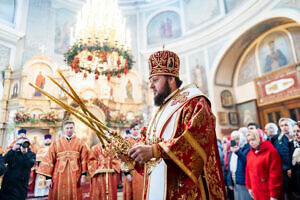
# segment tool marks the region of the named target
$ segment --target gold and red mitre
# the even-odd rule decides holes
[[[158,51],[150,55],[148,62],[149,62],[149,80],[152,76],[159,75],[169,75],[177,77],[179,77],[179,73],[180,61],[179,57],[173,52],[166,50],[162,50],[164,51]]]

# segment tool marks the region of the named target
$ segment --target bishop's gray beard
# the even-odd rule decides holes
[[[161,106],[164,102],[165,98],[169,96],[171,92],[171,89],[167,81],[165,81],[165,83],[162,89],[162,92],[157,94],[154,98],[154,102],[156,106]]]

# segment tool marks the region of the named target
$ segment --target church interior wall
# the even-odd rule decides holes
[[[265,33],[259,37],[250,46],[243,54],[237,65],[237,68],[235,72],[234,79],[234,84],[235,92],[237,100],[237,103],[244,102],[248,100],[256,98],[254,82],[252,81],[256,78],[264,74],[263,68],[259,53],[260,47],[264,44],[262,44],[265,39],[275,34],[283,34],[284,39],[288,39],[287,41],[285,40],[286,44],[288,47],[284,53],[288,57],[286,65],[295,63],[300,61],[296,58],[296,53],[295,44],[296,44],[291,35],[292,33],[288,31],[288,29],[295,28],[299,27],[299,24],[295,23],[291,23],[293,24],[284,25],[270,30]],[[284,44],[277,44],[282,48],[286,45]],[[274,37],[269,39],[273,40],[277,38]],[[251,49],[256,50],[253,54]]]

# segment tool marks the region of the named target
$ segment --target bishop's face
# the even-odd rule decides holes
[[[162,75],[158,75],[150,78],[150,89],[152,89],[154,96],[154,101],[156,106],[159,106],[163,104],[166,97],[171,93],[171,89],[168,82],[168,78]]]

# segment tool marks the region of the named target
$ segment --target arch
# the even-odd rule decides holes
[[[85,100],[96,98],[97,98],[97,92],[95,91],[96,90],[90,87],[87,88],[84,88],[79,91],[80,96],[79,94],[79,96],[84,97]]]
[[[255,39],[269,30],[278,26],[295,22],[294,20],[287,18],[276,17],[276,18],[266,19],[251,27],[241,35],[235,40],[230,43],[230,44],[223,53],[223,55],[219,61],[215,69],[214,78],[214,85],[229,87],[233,87],[233,78],[237,63],[239,59],[242,54]],[[227,74],[224,78],[223,74]]]
[[[54,63],[50,60],[51,59],[44,56],[36,56],[32,58],[26,62],[23,66],[22,70],[25,76],[26,75],[30,74],[33,72],[29,70],[30,66],[35,65],[33,64],[41,63],[46,65],[51,70],[52,74],[54,73],[55,69],[56,68]]]
[[[235,33],[236,34],[230,38],[233,38],[229,41],[227,43],[218,53],[215,58],[215,61],[213,62],[211,67],[213,76],[209,85],[218,85],[216,81],[218,72],[224,58],[231,48],[239,41],[240,41],[243,36],[253,30],[259,25],[263,25],[265,21],[266,22],[269,21],[269,23],[273,26],[268,26],[271,28],[285,24],[296,22],[296,23],[300,23],[300,18],[299,11],[295,9],[289,8],[275,8],[277,9],[267,12],[266,12],[262,15],[261,15],[254,20],[250,21],[248,27],[242,28],[243,30],[240,31]],[[279,19],[280,22],[280,18],[281,19],[281,23],[273,23]],[[266,6],[265,4],[262,6]]]
[[[210,85],[210,94],[211,100],[215,106],[214,105],[213,110],[216,114],[216,112],[224,111],[229,112],[229,111],[233,112],[237,111],[235,107],[225,110],[221,107],[221,103],[220,94],[222,90],[227,89],[232,92],[234,101],[236,103],[241,103],[256,98],[255,90],[253,82],[247,84],[243,87],[243,91],[249,91],[248,95],[243,95],[243,98],[236,96],[237,94],[234,87],[235,78],[235,74],[237,70],[238,63],[241,57],[246,50],[251,49],[249,45],[253,44],[254,41],[266,34],[271,30],[277,27],[281,27],[290,25],[300,21],[300,16],[290,9],[278,9],[282,11],[274,11],[268,12],[261,16],[260,16],[249,22],[247,26],[242,26],[236,32],[232,33],[231,38],[223,47],[217,54],[213,63],[211,67],[212,76],[210,80],[209,79]],[[234,128],[230,126],[222,126],[217,122],[217,134],[221,134],[221,128],[227,129]],[[286,10],[291,10],[292,15]],[[289,13],[289,16],[285,16],[286,13]],[[284,10],[287,12],[282,12]]]
[[[46,79],[46,75],[48,75],[53,76],[55,71],[56,66],[49,58],[42,56],[37,56],[28,60],[23,66],[22,72],[21,91],[23,97],[30,98],[45,98],[45,96],[41,95],[41,93],[37,90],[28,85],[27,82],[31,82],[35,84],[42,89],[55,92],[55,93],[59,91],[57,87],[55,87],[55,84],[50,81]]]
[[[30,107],[30,109],[28,111],[29,113],[34,114],[40,114],[48,112],[44,109],[42,109],[44,108],[37,105],[35,106]]]

